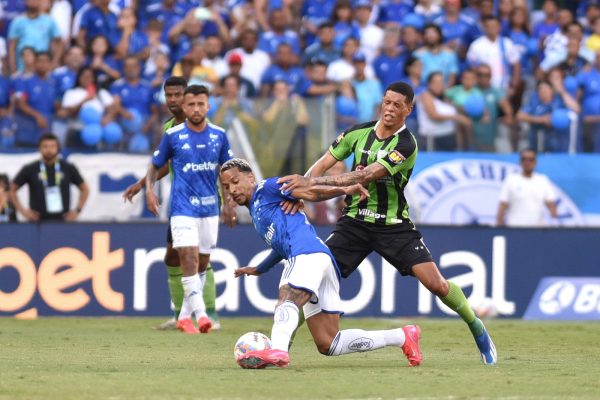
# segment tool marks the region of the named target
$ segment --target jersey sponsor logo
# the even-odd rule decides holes
[[[203,206],[207,206],[216,204],[216,197],[214,196],[205,196],[207,197],[202,197],[201,196],[200,201]]]
[[[405,158],[398,150],[394,150],[389,153],[389,158],[394,164],[398,164],[402,163],[405,159]]]
[[[358,210],[358,215],[364,216],[367,217],[371,217],[375,219],[385,219],[386,217],[386,215],[385,214],[381,214],[368,209],[367,209],[362,208]]]
[[[271,243],[271,242],[275,234],[275,230],[274,223],[271,223],[265,235],[265,241],[270,247]]]
[[[187,171],[195,172],[212,171],[216,169],[217,165],[216,163],[206,162],[204,162],[200,163],[186,163],[182,169],[183,172],[189,172]]]
[[[352,351],[361,352],[368,351],[372,348],[374,344],[373,340],[369,338],[362,337],[352,341],[349,345],[348,343],[348,349]]]
[[[180,148],[183,150],[189,150],[191,148],[188,143],[186,143]]]
[[[519,165],[497,160],[483,159],[468,159],[439,162],[427,167],[411,178],[410,191],[405,191],[406,198],[411,207],[411,217],[414,221],[435,224],[468,225],[495,225],[495,220],[500,192],[504,180],[509,174],[519,172]],[[557,197],[557,209],[561,225],[584,225],[584,217],[572,199],[551,181],[551,186]]]
[[[202,149],[206,147],[206,145],[204,144],[198,144],[197,143],[196,148]]]
[[[196,196],[190,196],[189,199],[189,201],[191,205],[196,207],[200,205],[201,203],[200,199]]]

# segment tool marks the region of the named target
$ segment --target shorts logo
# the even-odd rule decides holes
[[[405,157],[403,157],[399,151],[395,150],[393,150],[388,154],[389,158],[394,164],[398,164],[402,163],[405,159]]]
[[[370,350],[373,346],[373,340],[369,338],[362,337],[357,339],[356,339],[349,344],[348,347],[349,350],[358,352],[362,352]]]

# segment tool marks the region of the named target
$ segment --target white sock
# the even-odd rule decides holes
[[[405,339],[404,331],[400,328],[399,329],[372,331],[367,331],[359,329],[349,329],[338,332],[331,345],[328,356],[337,356],[350,353],[370,351],[389,346],[403,346]]]
[[[188,304],[188,302],[184,296],[182,303],[181,309],[179,315],[178,320],[189,319],[191,318],[191,314],[192,312]]]
[[[182,277],[182,283],[184,290],[184,301],[187,302],[191,312],[193,312],[197,320],[201,317],[206,316],[205,305],[203,299],[203,288],[199,275],[195,274],[191,276],[186,276]]]
[[[274,322],[271,334],[272,348],[288,352],[289,344],[292,335],[298,325],[299,319],[299,309],[293,302],[287,301],[276,307],[274,315]]]

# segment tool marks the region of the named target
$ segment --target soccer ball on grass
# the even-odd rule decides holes
[[[237,362],[240,357],[252,351],[266,350],[271,348],[271,342],[269,338],[262,333],[258,332],[248,332],[241,336],[237,341],[234,348],[234,356]]]

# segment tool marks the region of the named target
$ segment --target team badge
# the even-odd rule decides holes
[[[336,139],[336,143],[340,144],[339,143],[344,139],[344,134],[342,133],[340,133]]]
[[[395,164],[399,164],[403,162],[405,160],[405,156],[404,158],[399,151],[395,150],[392,150],[388,155],[389,159]]]

